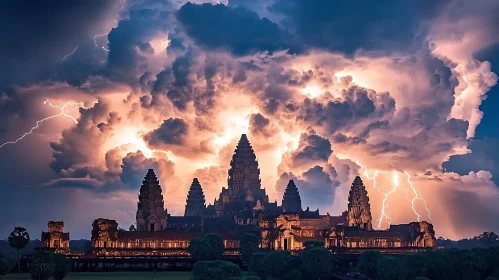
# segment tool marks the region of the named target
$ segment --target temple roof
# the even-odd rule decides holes
[[[260,172],[257,159],[253,149],[245,133],[242,135],[235,150],[230,164],[230,168],[228,172],[229,177],[228,182],[228,189],[234,191],[238,192],[249,188],[255,190],[260,189],[261,182],[260,181]]]
[[[369,205],[369,196],[360,176],[356,176],[353,182],[349,192],[349,198],[348,196],[349,205]]]
[[[147,194],[156,192],[158,196],[160,195],[162,199],[162,190],[158,180],[155,174],[153,169],[149,169],[141,185],[139,197],[142,196],[149,195]]]
[[[198,216],[202,215],[205,209],[205,198],[204,193],[198,179],[194,178],[189,190],[186,201],[185,216]]]
[[[293,180],[289,180],[289,182],[285,190],[283,197],[282,205],[283,211],[287,212],[296,213],[301,213],[302,209],[301,200],[299,192]]]

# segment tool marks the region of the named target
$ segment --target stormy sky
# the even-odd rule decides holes
[[[138,191],[148,168],[154,168],[160,180],[169,214],[182,215],[188,188],[193,178],[198,177],[210,204],[227,183],[227,170],[240,134],[246,133],[259,159],[262,182],[272,201],[280,203],[287,181],[294,178],[305,206],[336,216],[346,209],[348,190],[355,176],[360,175],[369,191],[375,228],[385,229],[391,224],[427,220],[435,225],[436,235],[454,239],[473,236],[484,231],[499,231],[499,110],[499,90],[497,84],[499,69],[499,3],[495,0],[346,1],[336,0],[239,0],[220,1],[112,0],[36,1],[21,0],[0,2],[0,189],[0,236],[5,237],[16,226],[25,226],[37,239],[49,220],[63,220],[73,239],[90,238],[91,222],[98,217],[116,219],[123,229],[134,223]]]

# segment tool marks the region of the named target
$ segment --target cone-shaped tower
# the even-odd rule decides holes
[[[282,203],[282,207],[284,212],[298,213],[302,213],[302,208],[300,195],[298,190],[293,180],[290,180],[284,193]]]
[[[205,197],[201,186],[197,178],[194,178],[189,190],[186,201],[185,216],[202,216],[206,208],[205,201]]]
[[[166,229],[166,211],[164,208],[164,201],[161,187],[153,169],[149,169],[140,189],[138,207],[136,216],[137,226],[137,231],[161,231]]]
[[[358,175],[354,180],[352,184],[351,188],[349,192],[348,205],[348,218],[347,216],[349,226],[358,226],[365,230],[372,230],[372,219],[368,194],[366,189],[360,177]]]
[[[233,155],[228,173],[228,187],[229,193],[232,198],[239,198],[242,192],[245,194],[247,189],[251,189],[252,191],[259,190],[261,186],[260,171],[257,159],[252,147],[247,138],[243,133]]]

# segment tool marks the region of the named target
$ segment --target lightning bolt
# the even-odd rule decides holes
[[[369,180],[373,182],[372,187],[381,193],[383,196],[381,211],[379,219],[375,220],[378,222],[378,229],[381,228],[382,223],[385,222],[391,225],[391,219],[390,215],[387,211],[388,203],[388,199],[390,195],[400,188],[400,182],[399,173],[394,166],[393,174],[391,180],[391,187],[388,191],[384,191],[382,186],[378,186],[376,180],[377,176],[381,174],[388,178],[386,171],[375,170],[371,177],[366,166],[362,165],[357,159],[356,161],[357,165],[364,169],[363,175]],[[419,200],[423,201],[425,208],[428,212],[428,216],[431,220],[431,213],[424,199],[421,195],[420,191],[415,188],[411,180],[410,174],[406,171],[402,170],[406,176],[408,185],[410,189],[414,195],[412,199],[413,200],[409,199],[409,193],[407,189],[403,189],[406,191],[407,198],[411,203],[411,207],[417,218],[417,221],[420,221],[421,216],[415,208],[415,202]],[[424,174],[420,174],[415,178],[417,179]]]
[[[96,38],[106,36],[109,34],[98,34],[93,37],[94,45],[97,47],[99,47],[97,43]],[[100,47],[102,48],[102,49],[109,52],[109,49],[105,48],[104,45]]]
[[[124,8],[126,1],[127,0],[120,0],[121,6],[120,10],[118,12],[115,17],[117,18],[113,21],[116,23],[118,23],[119,15],[120,13]],[[103,33],[105,34],[96,34],[93,38],[94,43],[95,47],[99,47],[99,44],[98,46],[97,39],[95,38],[101,37],[108,36],[108,33]],[[111,50],[107,49],[103,44],[100,48],[108,52]]]
[[[426,202],[421,196],[421,195],[420,191],[415,189],[411,180],[410,179],[411,177],[407,171],[403,171],[407,177],[407,182],[414,194],[414,196],[412,200],[411,201],[413,211],[416,213],[418,223],[420,220],[420,216],[417,212],[414,207],[414,204],[416,200],[420,200],[423,201],[426,211],[427,209],[428,215],[428,217],[431,221],[431,213],[428,207],[427,206]],[[416,178],[420,177],[422,175],[418,175]]]
[[[71,119],[73,122],[78,123],[77,119],[70,115],[70,113],[77,109],[81,108],[85,108],[82,103],[78,103],[70,101],[65,103],[63,106],[58,106],[54,105],[47,99],[42,103],[49,106],[60,110],[60,112],[56,114],[42,119],[37,121],[35,125],[29,131],[25,133],[15,140],[6,142],[1,144],[0,147],[1,148],[9,144],[15,144],[34,132],[35,130],[39,128],[42,123],[48,120],[59,117],[63,116]]]
[[[69,56],[70,56],[75,53],[79,46],[75,46],[77,47],[70,53],[65,55],[63,59],[63,61]]]

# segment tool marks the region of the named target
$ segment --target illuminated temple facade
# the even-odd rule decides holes
[[[183,216],[171,216],[165,208],[161,186],[153,170],[149,169],[142,183],[139,194],[136,216],[136,231],[119,230],[117,221],[100,218],[94,221],[92,227],[92,254],[98,256],[152,256],[177,256],[188,255],[186,250],[191,239],[203,236],[207,233],[216,233],[223,237],[227,255],[238,254],[239,238],[243,233],[249,232],[261,236],[261,247],[279,250],[301,250],[307,240],[322,240],[327,248],[342,248],[353,251],[377,248],[389,250],[416,250],[436,246],[435,234],[432,224],[423,221],[391,226],[386,230],[372,230],[372,218],[368,193],[360,177],[354,179],[348,196],[348,209],[339,216],[321,215],[318,210],[312,211],[307,208],[303,210],[298,186],[290,179],[283,196],[281,205],[270,201],[265,189],[261,187],[260,169],[255,153],[246,135],[243,134],[234,152],[228,172],[228,182],[212,205],[207,206],[201,182],[195,177],[186,196],[185,212]]]

